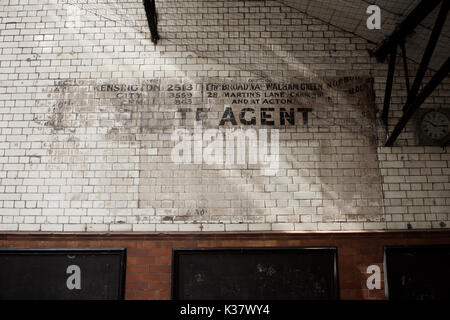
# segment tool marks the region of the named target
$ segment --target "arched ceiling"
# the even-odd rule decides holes
[[[280,0],[280,2],[341,29],[355,34],[374,43],[379,44],[392,33],[395,29],[422,0],[333,0]],[[438,13],[440,5],[423,20],[407,38],[406,45],[407,57],[416,62],[420,62],[426,45]],[[450,16],[444,26],[430,64],[431,69],[437,70],[448,57],[450,50]],[[372,4],[378,5],[381,10],[381,30],[369,30],[366,25],[366,21],[369,15],[366,12],[367,7]]]

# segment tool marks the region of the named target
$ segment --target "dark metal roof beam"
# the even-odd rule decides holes
[[[436,88],[449,73],[450,71],[450,58],[447,58],[446,62],[444,63],[414,100],[406,110],[394,129],[391,135],[385,144],[386,147],[391,147],[406,125],[410,119],[428,97]]]
[[[393,46],[397,46],[399,42],[404,39],[410,33],[414,30],[419,23],[433,11],[442,0],[422,0],[396,29],[388,38],[384,40],[380,47],[375,51],[375,55],[379,61],[384,61],[389,53],[391,52]],[[444,1],[448,3],[448,0]]]
[[[400,45],[402,52],[402,56],[404,71],[405,82],[407,93],[408,95],[410,91],[410,89],[409,74],[407,61],[407,57],[405,45],[405,41],[401,41],[400,44]]]
[[[155,0],[143,0],[144,6],[146,13],[147,18],[149,27],[151,34],[151,38],[152,42],[156,45],[158,40],[160,39],[157,28],[158,20],[158,18],[156,10]]]
[[[393,46],[390,56],[388,73],[387,77],[385,93],[384,102],[384,106],[382,112],[382,116],[381,118],[383,122],[387,127],[388,123],[388,116],[391,97],[393,81],[395,69],[396,61],[397,50],[397,46]]]
[[[423,80],[425,73],[427,69],[435,48],[448,14],[450,7],[450,1],[448,0],[443,2],[428,42],[421,61],[415,78],[412,86],[408,94],[407,101],[404,110],[409,106],[409,102],[413,100],[416,96],[419,90]]]

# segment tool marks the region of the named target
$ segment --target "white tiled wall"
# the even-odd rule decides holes
[[[180,119],[175,106],[163,103],[130,106],[94,92],[94,86],[102,83],[131,84],[151,82],[183,81],[199,84],[211,82],[245,82],[251,79],[305,79],[314,83],[334,77],[355,76],[373,79],[376,107],[382,109],[387,63],[379,63],[368,54],[374,45],[351,33],[347,33],[277,1],[157,1],[161,41],[155,46],[151,41],[142,1],[108,0],[65,1],[57,0],[1,0],[0,6],[0,231],[47,232],[74,232],[311,231],[339,231],[385,229],[448,228],[450,221],[449,153],[441,148],[416,146],[413,123],[409,124],[392,149],[382,147],[387,135],[378,121],[372,120],[374,130],[366,140],[357,114],[359,103],[338,102],[335,110],[322,102],[314,106],[310,128],[299,126],[280,128],[280,148],[281,166],[276,176],[261,176],[259,168],[245,167],[224,168],[204,165],[174,166],[169,157],[173,143],[169,136]],[[407,96],[400,64],[394,85],[389,127],[391,132]],[[450,83],[447,79],[426,102],[424,107],[446,107],[450,99]],[[320,121],[333,120],[340,114],[345,114],[346,124],[330,128]],[[224,106],[211,103],[211,123],[216,123]],[[71,84],[62,92],[61,80]],[[353,191],[353,197],[346,198],[345,191]],[[70,100],[76,102],[68,105],[59,103]],[[416,66],[411,63],[411,75]]]

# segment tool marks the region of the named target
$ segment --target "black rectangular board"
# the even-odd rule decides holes
[[[173,250],[172,275],[172,298],[176,300],[320,300],[339,299],[337,264],[337,248],[326,248],[197,248],[189,249],[181,248]]]
[[[87,249],[57,248],[52,249],[32,248],[0,248],[0,300],[120,300],[124,298],[124,291],[126,260],[126,248]],[[76,265],[79,269],[80,289],[69,286],[68,281],[73,284],[73,278],[69,279],[74,273],[73,268],[68,267]]]
[[[450,299],[450,279],[447,274],[450,269],[450,245],[438,245],[436,246],[414,246],[392,247],[384,247],[384,264],[386,297],[391,300],[433,300]]]

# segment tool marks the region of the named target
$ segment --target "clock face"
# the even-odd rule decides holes
[[[422,133],[426,136],[432,139],[437,141],[442,139],[448,135],[450,131],[450,121],[446,114],[438,111],[433,111],[426,113],[422,119],[420,126]]]

